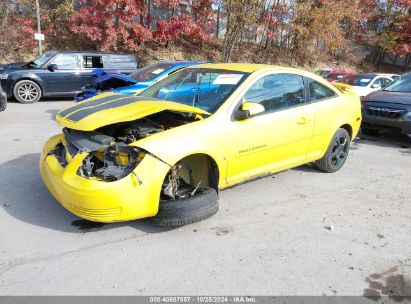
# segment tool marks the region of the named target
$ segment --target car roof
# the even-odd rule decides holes
[[[48,52],[63,53],[70,53],[87,54],[97,54],[114,55],[119,55],[136,56],[133,54],[117,53],[113,52],[109,52],[91,51],[93,50],[88,51],[84,51],[66,50],[51,50]]]
[[[385,76],[389,77],[394,76],[396,76],[396,74],[380,73],[360,73],[362,74],[358,74],[354,76],[370,77]]]
[[[193,63],[203,63],[204,65],[204,62],[192,61],[159,61],[159,63],[163,63],[178,64]]]
[[[255,64],[233,63],[210,63],[208,64],[203,64],[194,66],[191,68],[199,68],[218,69],[235,71],[242,72],[251,73],[262,70],[284,70],[292,72],[292,71],[297,72],[303,72],[303,70],[288,67],[271,65],[263,64]]]
[[[331,71],[330,71],[329,75],[333,75],[346,74],[355,74],[355,72],[347,71],[349,70],[339,69],[335,69]]]
[[[203,62],[189,61],[158,61],[160,62],[156,62],[152,63],[152,65],[159,64],[166,64],[174,66],[178,65],[195,64],[204,64]]]

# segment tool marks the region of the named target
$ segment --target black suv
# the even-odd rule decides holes
[[[13,97],[18,101],[22,103],[36,103],[41,97],[58,96],[71,96],[80,91],[83,86],[90,85],[93,80],[89,73],[96,68],[114,69],[125,74],[131,74],[137,67],[137,61],[134,55],[93,52],[59,51],[48,51],[33,61],[26,63],[17,63],[4,65],[0,65],[0,76],[1,84],[8,97]]]

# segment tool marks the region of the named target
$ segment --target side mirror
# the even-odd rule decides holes
[[[381,89],[382,88],[380,84],[373,84],[372,83],[371,88],[376,89]]]
[[[265,110],[264,106],[260,104],[252,102],[244,102],[241,107],[235,112],[234,117],[237,120],[243,120],[256,115],[264,112]]]
[[[53,72],[58,69],[58,66],[55,64],[51,64],[47,66],[47,69],[51,72]]]

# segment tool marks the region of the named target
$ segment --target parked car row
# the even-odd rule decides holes
[[[349,89],[357,94],[361,97],[364,97],[372,92],[380,90],[385,87],[392,83],[395,79],[399,77],[399,75],[393,74],[369,73],[363,74],[355,74],[346,76],[336,81],[336,83],[341,84],[345,84],[349,85]]]
[[[381,128],[394,128],[411,138],[411,72],[400,76],[396,74],[371,73],[357,74],[339,69],[334,70],[330,69],[326,69],[315,72],[329,81],[328,75],[333,74],[339,74],[343,75],[338,80],[331,79],[331,82],[337,87],[343,90],[356,93],[362,99],[362,113],[363,117],[362,130],[364,134],[377,135]]]

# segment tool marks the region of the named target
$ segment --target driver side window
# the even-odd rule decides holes
[[[304,103],[304,86],[303,79],[301,76],[294,74],[274,74],[263,77],[251,86],[244,96],[244,101],[258,103],[264,106],[266,113],[286,109],[300,105]]]

